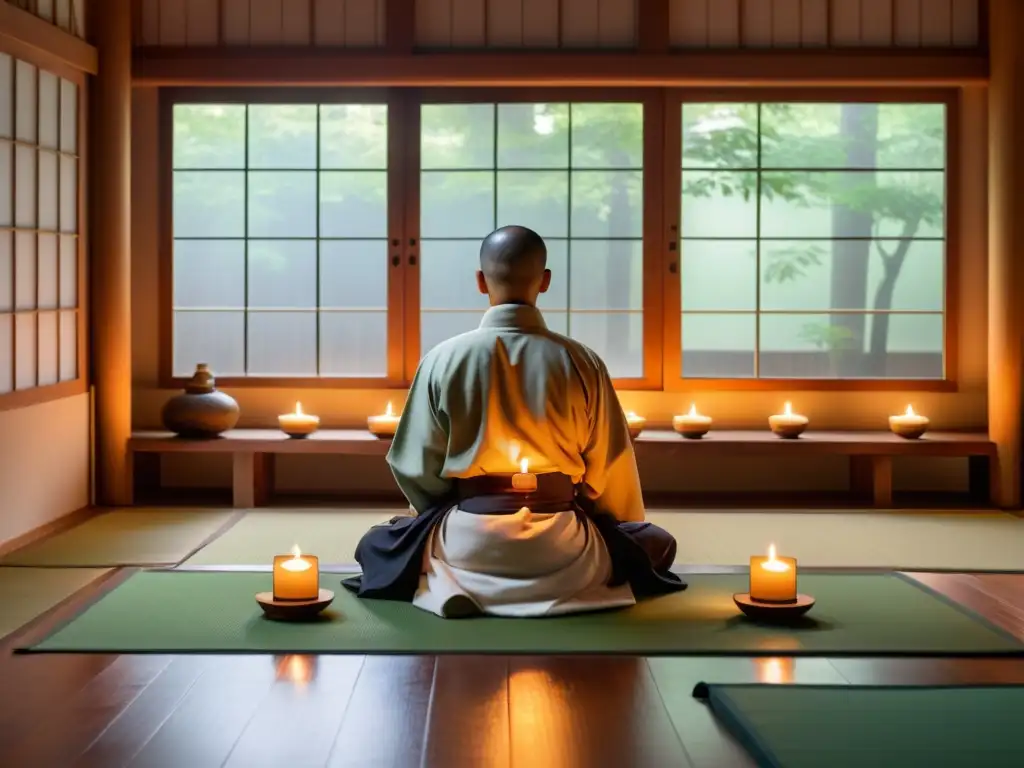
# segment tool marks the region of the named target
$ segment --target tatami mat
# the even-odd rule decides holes
[[[748,565],[750,555],[763,552],[773,542],[781,553],[798,558],[801,565],[815,567],[861,567],[918,570],[1024,570],[1024,520],[991,512],[955,514],[946,513],[856,512],[693,511],[649,510],[648,519],[670,531],[678,541],[677,565]],[[353,564],[357,541],[370,526],[385,521],[402,510],[319,509],[315,510],[275,509],[251,511],[238,523],[186,561],[185,565],[269,565],[274,555],[289,551],[294,544],[319,557],[322,564]]]
[[[63,601],[102,575],[108,573],[110,569],[72,569],[0,568],[0,638],[5,637]]]
[[[0,559],[1,566],[59,567],[165,566],[178,564],[198,549],[237,515],[237,511],[220,509],[171,509],[136,508],[99,514],[72,528],[14,551]]]

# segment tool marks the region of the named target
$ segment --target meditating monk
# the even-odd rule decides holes
[[[356,557],[364,572],[345,584],[362,597],[410,601],[428,611],[450,618],[481,614],[522,617],[555,615],[635,604],[636,599],[685,589],[686,584],[670,571],[677,545],[669,533],[646,521],[640,483],[626,420],[603,360],[581,343],[548,330],[535,301],[550,285],[545,242],[526,227],[508,226],[491,233],[482,243],[477,283],[491,304],[477,329],[445,341],[428,352],[420,363],[387,458],[397,482],[415,513],[369,529],[357,547]],[[522,458],[536,477],[536,490],[524,492],[511,487]]]

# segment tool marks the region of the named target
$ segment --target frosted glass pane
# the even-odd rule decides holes
[[[37,381],[36,316],[33,314],[15,315],[15,388],[19,390],[35,387]]]
[[[229,171],[196,172],[174,171],[173,216],[174,237],[245,237],[245,173]]]
[[[78,231],[78,192],[77,161],[74,157],[60,156],[60,231],[73,233]]]
[[[569,233],[569,173],[565,171],[502,171],[497,174],[497,226],[517,225],[529,227],[544,237],[566,237]]]
[[[421,356],[438,344],[447,339],[468,331],[478,328],[484,313],[484,309],[479,311],[453,312],[425,312],[420,316],[421,344],[420,352]]]
[[[58,295],[58,254],[57,235],[39,235],[37,243],[38,251],[38,304],[41,309],[57,309]]]
[[[643,174],[639,171],[573,171],[571,175],[572,197],[570,232],[572,237],[607,238],[638,238],[642,236],[643,213],[642,182]]]
[[[13,161],[13,144],[0,140],[0,227],[9,227],[13,222],[13,176],[14,172]]]
[[[175,376],[192,376],[198,363],[208,363],[215,376],[244,376],[245,322],[244,312],[187,312],[175,311],[173,334],[174,341],[173,372]]]
[[[36,308],[37,288],[36,275],[37,271],[36,250],[36,234],[29,232],[15,232],[15,304],[17,309],[32,309]]]
[[[59,92],[58,79],[54,74],[40,70],[39,75],[39,146],[56,149],[58,146],[60,125],[58,112],[59,106]]]
[[[36,151],[33,147],[15,146],[15,222],[16,226],[29,229],[35,229],[37,223],[36,214],[37,193],[36,188]]]
[[[245,130],[246,106],[240,105],[175,104],[174,109],[173,165],[175,169],[242,169],[245,165]]]
[[[681,246],[681,286],[683,311],[736,310],[754,311],[757,307],[757,242],[752,240],[683,240]]]
[[[248,247],[248,278],[249,284],[248,307],[312,309],[316,307],[317,284],[316,241],[266,241],[250,240]]]
[[[388,268],[388,248],[387,241],[320,241],[320,306],[326,308],[346,308],[387,309]]]
[[[58,342],[58,316],[56,312],[40,312],[38,316],[38,386],[45,386],[57,383],[59,374]]]
[[[367,105],[345,104],[341,105],[321,105],[320,110],[320,167],[338,169],[387,169],[387,105]]]
[[[59,375],[61,381],[71,381],[78,378],[78,329],[77,322],[78,316],[76,312],[61,312],[59,321],[60,347]]]
[[[322,237],[344,237],[365,238],[388,237],[387,176],[385,172],[357,171],[353,172],[325,172],[320,175],[320,232]]]
[[[78,88],[74,83],[61,79],[60,84],[60,149],[71,154],[77,153],[78,146]]]
[[[234,308],[243,309],[245,305],[245,244],[243,240],[227,241],[177,240],[174,244],[173,271],[173,303],[175,308]]]
[[[14,379],[12,348],[12,333],[14,316],[9,314],[0,314],[0,394],[13,391]]]
[[[248,312],[248,371],[251,376],[315,376],[317,363],[317,314],[313,312],[304,313],[294,312]]]
[[[16,138],[20,140],[35,144],[37,139],[37,98],[36,67],[18,59],[16,63],[16,80],[15,89],[16,105],[15,110]]]
[[[59,236],[60,284],[59,288],[60,296],[60,307],[65,308],[72,308],[77,306],[78,278],[77,238],[68,236]]]
[[[566,336],[569,336],[568,316],[568,312],[564,311],[544,311],[543,316],[545,323],[550,331]]]
[[[262,171],[248,173],[248,236],[253,237],[315,237],[317,233],[317,172]]]
[[[579,168],[640,169],[643,162],[643,105],[638,103],[593,103],[571,105],[572,124],[571,151],[572,167]]]
[[[38,155],[38,164],[39,193],[38,204],[38,228],[47,231],[58,231],[58,208],[59,204],[58,195],[58,157],[54,152],[40,151]]]
[[[495,159],[494,132],[495,106],[490,104],[454,104],[440,105],[429,104],[421,106],[421,168],[425,170],[432,169],[452,169],[493,168]]]
[[[752,238],[758,236],[757,185],[757,174],[726,171],[683,171],[681,179],[682,189],[681,206],[681,237],[686,238]]]
[[[252,169],[259,168],[315,169],[317,165],[317,105],[276,104],[254,104],[249,106],[248,130],[249,128],[248,165]]]
[[[945,250],[943,241],[890,241],[870,240],[840,240],[766,241],[762,243],[762,279],[761,300],[763,309],[798,311],[828,311],[835,307],[850,309],[912,310],[942,312],[945,296]],[[888,301],[877,307],[875,303],[885,278],[884,254],[901,257],[902,265]],[[859,292],[846,289],[859,285]]]
[[[726,168],[753,168],[757,166],[757,155],[758,105],[738,103],[693,103],[682,105],[682,167],[697,169]]]
[[[444,172],[438,171],[421,172],[421,219],[420,226],[422,238],[482,238],[495,229],[495,174],[491,172],[467,171]]]
[[[420,310],[442,310],[475,309],[484,310],[489,306],[487,297],[479,292],[475,276],[479,266],[479,242],[468,240],[429,240],[421,242],[420,267]]]
[[[612,378],[638,378],[643,376],[643,318],[641,313],[569,313],[569,335],[589,347],[603,359]]]
[[[0,137],[11,138],[14,130],[13,121],[13,106],[12,102],[13,90],[14,64],[11,56],[0,52]]]
[[[756,322],[755,314],[683,314],[682,319],[682,376],[688,378],[747,378],[755,376]]]
[[[584,241],[575,240],[570,242],[569,257],[570,279],[569,283],[570,309],[604,309],[643,310],[643,248],[640,240]]]
[[[497,108],[497,166],[502,169],[523,168],[535,169],[544,168],[569,168],[569,106],[565,104],[549,104],[515,103],[511,104],[499,104]]]
[[[0,312],[9,311],[13,308],[14,285],[13,280],[13,267],[14,259],[13,232],[0,232]]]
[[[320,314],[320,372],[322,376],[387,376],[387,312],[328,312]]]
[[[566,310],[569,305],[569,292],[568,288],[570,276],[568,265],[568,240],[545,239],[545,243],[547,247],[547,267],[551,272],[551,280],[548,291],[538,297],[538,307],[545,311],[545,318],[549,317],[546,310]],[[564,333],[564,318],[561,330],[556,332]],[[583,279],[583,276],[577,275],[577,279]]]

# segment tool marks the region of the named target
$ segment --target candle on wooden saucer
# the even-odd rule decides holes
[[[809,422],[808,418],[802,415],[792,413],[791,402],[786,402],[784,406],[784,413],[773,415],[769,417],[769,422],[771,430],[779,437],[790,439],[797,438],[800,434],[804,432]]]
[[[675,415],[672,422],[674,430],[684,437],[690,439],[699,439],[709,431],[712,423],[711,417],[699,414],[694,403],[691,407],[688,413]]]
[[[931,421],[925,416],[915,413],[911,405],[908,405],[904,414],[889,416],[889,423],[892,432],[901,437],[908,439],[918,439],[926,432]]]
[[[775,545],[771,544],[767,556],[750,556],[748,593],[732,595],[734,602],[743,613],[757,621],[790,621],[804,615],[815,603],[814,597],[797,592],[797,562],[795,558],[777,556]]]
[[[296,544],[290,555],[277,555],[273,557],[272,577],[273,581],[272,592],[257,593],[256,599],[268,618],[280,620],[299,620],[312,618],[324,610],[334,599],[334,592],[319,587],[319,559],[312,555],[304,555]]]
[[[294,413],[278,415],[279,428],[291,438],[304,438],[316,431],[319,427],[320,420],[318,416],[304,413],[300,402],[296,402]]]
[[[368,417],[367,422],[369,431],[378,438],[385,439],[393,438],[399,423],[400,416],[394,414],[391,402],[388,402],[384,414]]]

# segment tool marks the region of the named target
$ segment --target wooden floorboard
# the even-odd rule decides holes
[[[518,657],[487,656],[443,657],[215,655],[11,655],[15,644],[39,639],[126,576],[125,571],[102,585],[92,586],[5,642],[0,654],[0,766],[106,768],[169,766],[252,768],[271,766],[498,768],[690,766],[700,768],[752,765],[749,756],[725,734],[707,710],[694,702],[683,715],[670,713],[664,698],[684,695],[701,679],[737,682],[888,684],[1024,683],[1024,659],[821,659]],[[1000,574],[916,574],[920,580],[1024,638],[1024,576]]]

